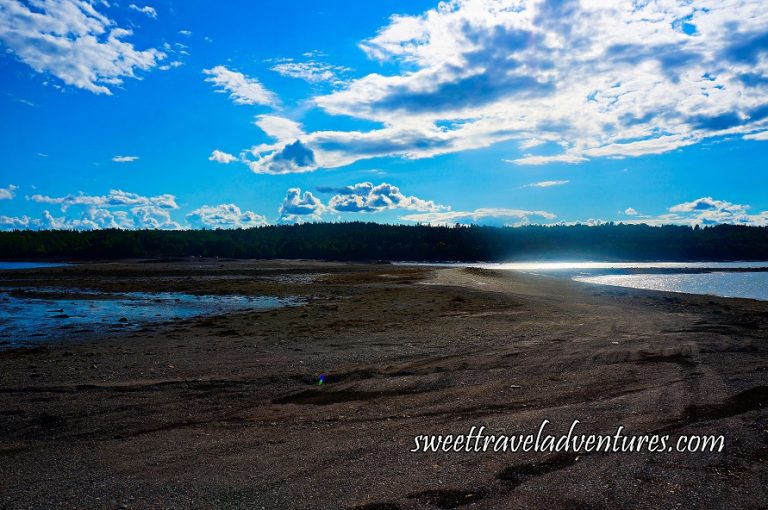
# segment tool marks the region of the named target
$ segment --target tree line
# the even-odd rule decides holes
[[[687,261],[768,260],[768,227],[720,225],[703,228],[671,225],[658,227],[609,223],[596,226],[572,225],[515,227],[399,225],[358,222],[341,223],[315,223],[261,227],[232,230],[190,230],[168,231],[153,230],[39,231],[18,231],[0,232],[0,260],[153,258],[160,257],[214,257],[272,259],[278,258],[362,261],[386,260],[407,261],[500,261],[546,259],[597,260],[676,260]]]

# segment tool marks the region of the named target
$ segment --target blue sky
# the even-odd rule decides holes
[[[768,194],[765,189],[768,154],[768,15],[762,1],[638,1],[552,0],[376,1],[272,2],[0,0],[0,151],[0,228],[227,228],[292,222],[360,220],[405,223],[517,225],[609,221],[708,225],[718,223],[768,224]]]

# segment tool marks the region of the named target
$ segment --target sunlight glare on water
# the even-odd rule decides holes
[[[725,297],[737,297],[761,300],[768,300],[768,272],[713,272],[709,273],[681,274],[644,274],[622,275],[580,276],[573,280],[589,283],[661,291],[711,295]]]

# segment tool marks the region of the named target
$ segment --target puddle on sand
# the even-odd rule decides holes
[[[221,314],[230,312],[269,309],[298,305],[302,303],[299,299],[265,296],[219,295],[195,295],[179,293],[145,293],[141,292],[121,293],[107,293],[77,289],[25,288],[13,288],[0,292],[0,349],[51,341],[64,341],[95,333],[111,331],[132,330],[151,323],[158,323],[199,316]]]

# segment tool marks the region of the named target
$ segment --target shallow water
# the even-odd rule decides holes
[[[27,269],[43,268],[65,266],[70,264],[62,263],[34,262],[8,262],[0,261],[0,270]]]
[[[768,272],[709,272],[707,273],[681,274],[643,274],[621,275],[577,276],[574,280],[590,283],[642,289],[731,297],[737,297],[761,300],[768,300]]]
[[[582,262],[558,261],[527,261],[525,262],[486,263],[481,262],[473,263],[450,263],[432,264],[426,263],[417,265],[431,265],[455,267],[474,267],[488,269],[529,271],[566,271],[589,270],[634,269],[733,269],[768,268],[768,261],[746,262],[741,261],[731,262],[602,262],[598,261]]]
[[[277,308],[300,304],[296,299],[259,296],[206,295],[202,296],[178,293],[105,293],[68,289],[10,289],[0,293],[0,349],[49,341],[69,340],[95,333],[137,329],[145,325],[198,316],[222,314],[227,312]]]

